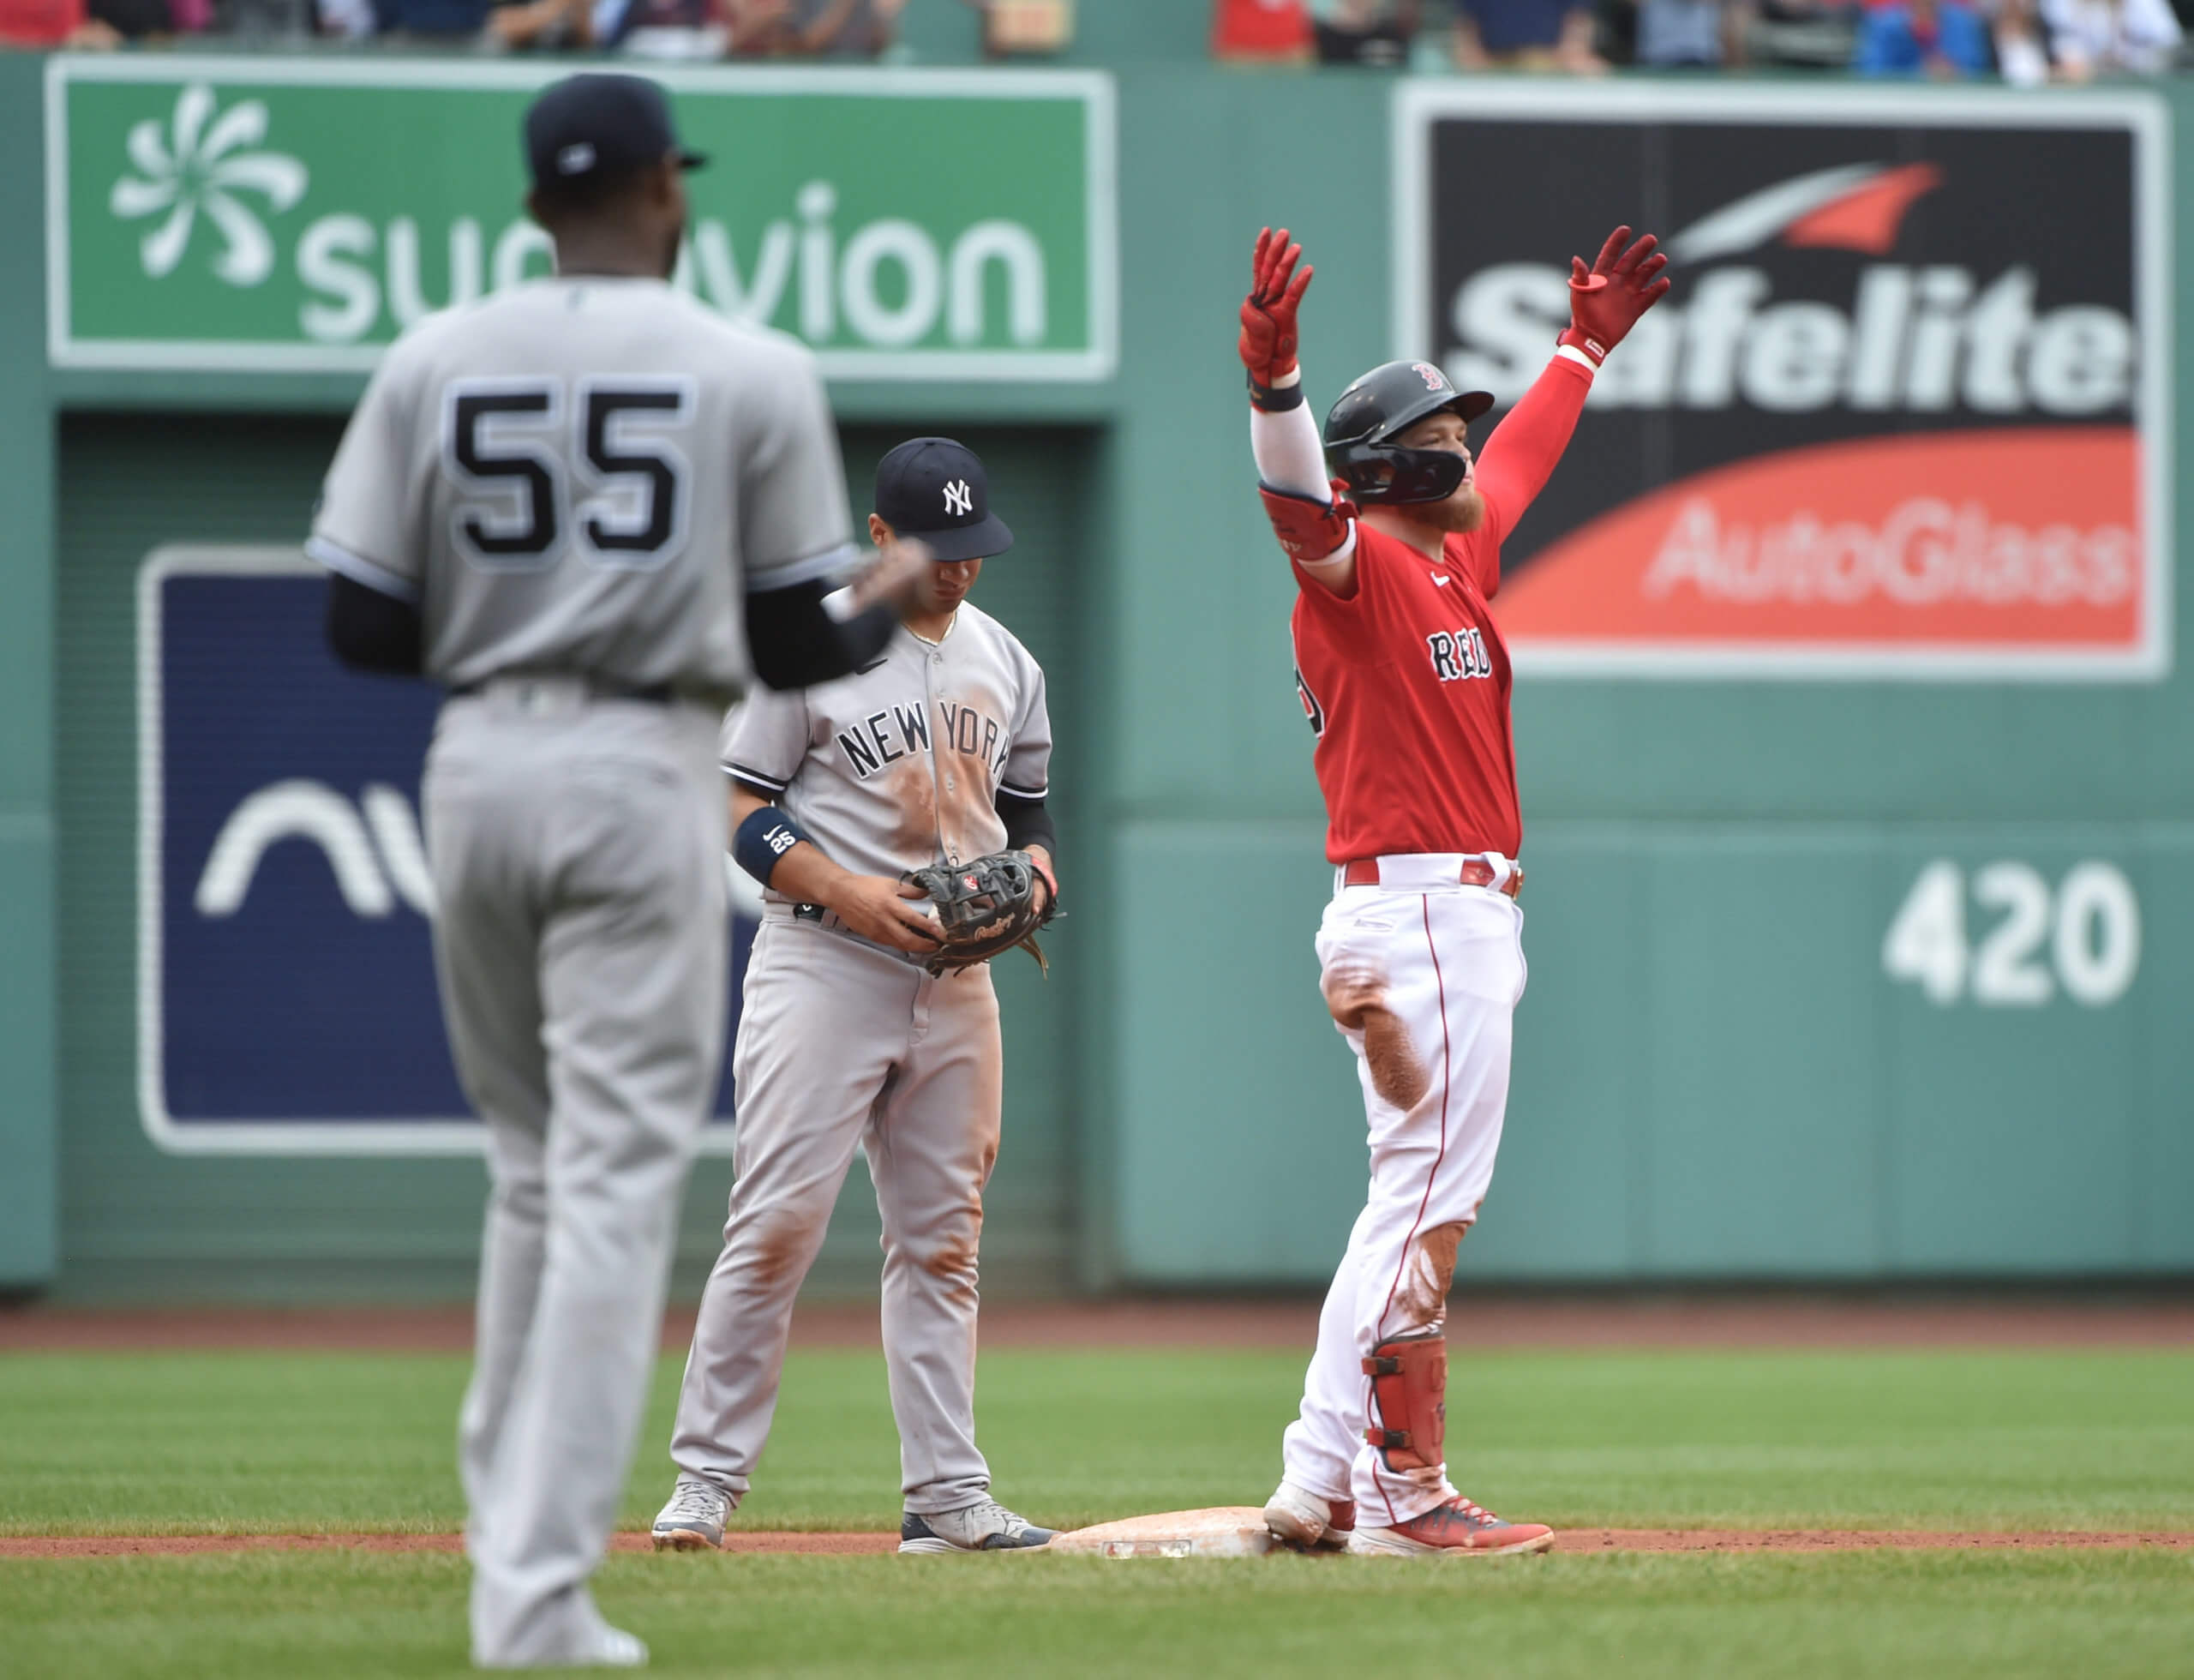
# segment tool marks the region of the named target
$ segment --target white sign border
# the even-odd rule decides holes
[[[1565,678],[2060,683],[2159,683],[2173,669],[2174,550],[2170,113],[2160,95],[2136,89],[2069,92],[2040,100],[2012,89],[1933,89],[1923,104],[1903,88],[1849,85],[1823,88],[1630,82],[1585,86],[1538,82],[1504,85],[1405,78],[1391,104],[1393,290],[1390,333],[1396,357],[1418,358],[1430,353],[1416,335],[1429,308],[1429,143],[1435,122],[1457,117],[1564,123],[1663,121],[2000,128],[2123,128],[2132,135],[2136,175],[2137,317],[2143,352],[2138,427],[2143,435],[2143,619],[2137,645],[2119,651],[1966,644],[1843,644],[1520,639],[1509,650],[1518,674]]]
[[[570,68],[553,63],[483,63],[453,59],[362,61],[225,56],[145,57],[61,53],[50,57],[44,74],[48,361],[57,369],[276,374],[371,372],[387,346],[76,339],[70,321],[67,89],[72,83],[255,84],[279,86],[530,90],[562,78]],[[904,99],[1081,99],[1085,110],[1086,287],[1092,343],[1078,351],[824,350],[816,353],[826,379],[845,382],[962,381],[974,383],[1104,382],[1118,374],[1118,336],[1116,89],[1109,74],[1088,70],[987,70],[649,66],[644,72],[674,93],[820,93]]]
[[[137,792],[136,1085],[141,1125],[150,1142],[165,1154],[189,1156],[479,1156],[485,1153],[486,1130],[472,1117],[427,1119],[176,1120],[165,1104],[163,973],[164,715],[162,703],[161,585],[176,576],[325,576],[296,546],[238,544],[165,544],[152,550],[140,565],[136,583]],[[728,1157],[734,1149],[734,1126],[713,1115],[704,1129],[698,1153]]]

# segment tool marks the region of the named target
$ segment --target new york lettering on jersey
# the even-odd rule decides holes
[[[864,781],[902,757],[934,751],[929,715],[921,705],[895,705],[866,716],[855,726],[836,732],[835,739],[847,771]],[[989,764],[994,778],[1002,775],[1011,743],[1010,726],[979,709],[977,703],[936,700],[937,736],[950,752]]]
[[[1509,716],[1511,665],[1479,581],[1497,581],[1498,522],[1490,511],[1486,526],[1467,536],[1450,536],[1440,561],[1359,522],[1357,527],[1357,591],[1343,599],[1309,579],[1298,593],[1292,623],[1298,692],[1317,739],[1313,762],[1328,810],[1328,860],[1412,853],[1518,853],[1521,839]]]
[[[723,730],[722,759],[728,774],[764,792],[819,837],[834,860],[855,873],[894,876],[944,860],[968,860],[1003,848],[1006,831],[994,804],[1000,791],[1034,800],[1046,795],[1052,738],[1042,670],[1023,646],[997,620],[963,603],[942,640],[933,645],[901,628],[880,661],[849,676],[793,693],[757,690],[732,711]]]

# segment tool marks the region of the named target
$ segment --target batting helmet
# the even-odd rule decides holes
[[[1400,447],[1391,441],[1417,422],[1442,411],[1454,411],[1467,424],[1494,406],[1493,394],[1481,391],[1459,393],[1442,369],[1425,362],[1395,360],[1359,376],[1340,396],[1327,416],[1322,439],[1329,467],[1357,501],[1395,504],[1440,501],[1452,495],[1462,482],[1466,465],[1461,457],[1446,452]]]

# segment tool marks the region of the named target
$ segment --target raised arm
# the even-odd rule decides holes
[[[1298,265],[1302,248],[1291,242],[1286,230],[1262,230],[1253,254],[1252,286],[1241,308],[1238,351],[1249,375],[1252,449],[1259,472],[1261,493],[1280,543],[1304,577],[1342,597],[1354,593],[1355,533],[1352,507],[1334,502],[1317,428],[1304,402],[1298,352],[1298,309],[1316,270]]]
[[[1494,541],[1502,540],[1544,488],[1567,446],[1597,369],[1641,315],[1669,290],[1670,282],[1662,272],[1668,261],[1650,233],[1630,243],[1631,228],[1621,225],[1610,235],[1592,269],[1574,255],[1570,289],[1573,324],[1560,335],[1555,359],[1489,437],[1477,463],[1477,481],[1490,514]],[[1481,579],[1490,596],[1498,580]]]
[[[1581,351],[1565,345],[1487,439],[1476,465],[1476,483],[1488,509],[1486,554],[1491,555],[1545,485],[1567,447],[1593,380]],[[1480,578],[1480,586],[1490,597],[1498,585],[1496,579]]]

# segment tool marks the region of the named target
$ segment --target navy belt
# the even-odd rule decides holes
[[[532,676],[545,680],[566,680],[583,681],[595,698],[632,701],[660,705],[672,705],[678,698],[676,687],[668,682],[644,685],[628,684],[619,681],[574,673],[541,672],[537,673],[505,673],[451,687],[447,694],[452,699],[474,697],[483,693],[490,685],[503,681],[523,681]]]

